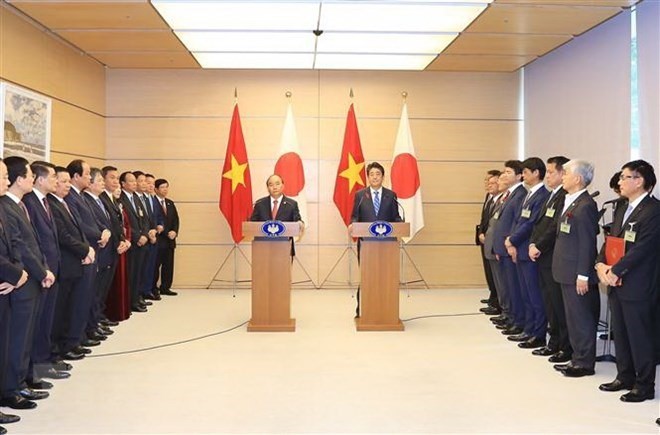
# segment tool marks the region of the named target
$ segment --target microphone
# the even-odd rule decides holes
[[[371,198],[369,189],[367,189],[364,195],[362,195],[356,207],[357,212],[358,216],[358,221],[359,219],[359,213],[360,207],[365,197],[369,197],[369,199]]]
[[[591,197],[594,198],[598,197],[600,195],[600,191],[597,190],[590,194]]]
[[[618,198],[610,200],[604,202],[602,205],[603,207],[609,204],[612,204],[618,201],[620,199]]]
[[[401,210],[402,214],[402,218],[403,222],[406,222],[405,215],[405,210],[403,206],[401,204],[396,197],[393,197],[393,198],[397,205],[400,210]]]

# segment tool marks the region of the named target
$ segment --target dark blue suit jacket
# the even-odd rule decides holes
[[[104,229],[108,229],[112,233],[111,229],[112,225],[109,214],[103,205],[99,206],[95,199],[88,193],[84,192],[83,195],[84,199],[93,213],[98,225]],[[114,259],[114,252],[115,254],[118,243],[112,235],[110,239],[104,248],[97,247],[97,255],[96,260],[99,267],[107,267],[111,265]]]
[[[28,210],[32,225],[37,233],[39,238],[40,247],[45,257],[47,268],[57,277],[59,276],[60,264],[60,254],[59,243],[57,235],[57,227],[54,217],[49,217],[42,203],[33,191],[23,196],[22,200]]]
[[[47,269],[44,256],[39,246],[38,237],[27,216],[23,210],[8,196],[4,196],[0,198],[0,203],[4,209],[7,219],[15,237],[12,242],[17,249],[18,253],[23,264],[31,279],[40,282],[46,277]]]
[[[78,223],[79,217],[71,216],[59,199],[49,194],[48,201],[56,224],[61,257],[60,278],[65,279],[75,279],[82,276],[83,266],[81,262],[88,254],[90,246],[83,232]]]
[[[72,187],[70,192],[64,199],[75,217],[80,217],[78,223],[84,233],[87,240],[96,252],[98,249],[98,241],[100,240],[102,231],[108,227],[104,228],[97,220],[92,210],[82,196],[83,193],[79,194]]]
[[[511,233],[515,219],[520,213],[522,208],[522,204],[528,192],[521,183],[514,191],[510,193],[508,197],[501,207],[493,231],[493,252],[501,257],[508,257],[509,255],[505,246],[505,240]]]
[[[23,272],[23,266],[17,252],[13,249],[11,238],[12,237],[8,219],[1,206],[0,208],[0,282],[7,282],[13,285],[17,284],[21,277]]]
[[[611,235],[615,237],[624,237],[626,231],[630,230],[631,224],[635,234],[635,241],[625,241],[625,254],[612,268],[612,272],[621,278],[622,286],[610,287],[611,291],[615,291],[621,300],[655,300],[658,289],[658,262],[660,243],[660,201],[649,195],[641,201],[629,217],[627,221],[623,222],[624,215],[628,206],[627,202],[616,209],[612,226]],[[605,246],[604,244],[598,257],[598,261],[605,263]]]
[[[372,222],[377,220],[391,222],[403,222],[399,214],[397,196],[392,190],[382,187],[382,196],[378,214],[376,215],[371,194],[371,188],[368,187],[357,192],[355,196],[351,219],[351,222]]]
[[[530,261],[529,254],[529,241],[535,223],[539,217],[542,210],[549,197],[550,193],[543,185],[526,201],[523,201],[521,208],[514,221],[512,229],[509,237],[510,241],[517,249],[517,261]],[[530,212],[528,217],[526,211]]]

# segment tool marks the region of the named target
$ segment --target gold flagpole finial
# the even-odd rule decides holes
[[[285,95],[287,99],[291,99],[292,95],[292,92],[288,90],[285,93]]]
[[[403,100],[406,101],[408,95],[407,91],[402,91],[401,95],[402,95]]]
[[[236,103],[238,99],[237,88],[235,87],[234,91],[234,95],[235,103]]]
[[[354,96],[354,93],[352,87],[350,89],[349,96],[352,100]]]

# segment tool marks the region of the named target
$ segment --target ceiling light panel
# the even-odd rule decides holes
[[[461,32],[486,8],[486,4],[437,3],[365,2],[323,2],[319,29],[326,31],[349,31],[404,32]]]
[[[192,53],[203,68],[232,69],[313,69],[314,53]]]
[[[211,52],[309,52],[314,52],[315,37],[312,32],[245,32],[223,31],[178,31],[174,33],[191,52],[198,52],[202,51]]]
[[[414,55],[358,54],[320,53],[316,55],[315,69],[363,70],[411,70],[420,71],[426,68],[426,66],[436,58],[436,55]]]
[[[411,53],[420,54],[431,54],[436,55],[445,49],[455,38],[458,34],[401,33],[324,32],[318,39],[317,52],[322,53],[378,53],[401,54]]]
[[[151,0],[152,4],[173,30],[305,30],[309,31],[316,29],[319,12],[319,1],[237,1]]]

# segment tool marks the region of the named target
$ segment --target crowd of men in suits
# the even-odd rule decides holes
[[[44,379],[66,379],[73,366],[68,361],[82,359],[111,334],[118,322],[108,319],[106,308],[109,292],[116,286],[130,290],[130,311],[144,313],[151,300],[160,300],[162,295],[177,295],[172,290],[174,251],[179,228],[178,215],[174,203],[167,198],[169,183],[140,171],[119,173],[116,167],[92,168],[83,160],[73,160],[66,168],[37,160],[31,164],[24,158],[12,156],[0,161],[0,406],[16,409],[31,409],[37,406],[36,400],[46,399],[53,384]],[[128,283],[114,281],[116,268],[124,254],[128,265]],[[20,417],[0,412],[0,424],[18,421]],[[0,434],[7,430],[0,427]]]
[[[617,376],[612,382],[601,384],[598,389],[608,392],[627,391],[619,397],[623,402],[640,402],[655,398],[655,376],[660,334],[659,296],[660,292],[660,203],[651,193],[656,184],[654,168],[645,160],[634,160],[623,165],[614,183],[620,195],[613,213],[613,219],[601,249],[597,249],[600,213],[595,201],[587,189],[593,179],[594,169],[590,162],[555,156],[544,161],[537,157],[505,162],[503,170],[489,170],[484,181],[487,193],[477,231],[477,243],[481,246],[485,273],[490,295],[481,311],[490,315],[493,325],[522,349],[532,349],[534,355],[547,357],[557,371],[567,377],[581,377],[595,374],[597,329],[600,311],[599,283],[606,289],[611,313],[611,331],[615,341]]]

